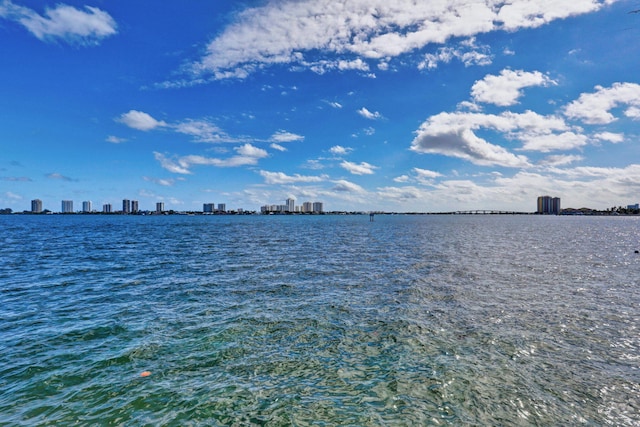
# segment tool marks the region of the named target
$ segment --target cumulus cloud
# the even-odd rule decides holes
[[[348,154],[353,151],[353,149],[348,147],[345,147],[338,145],[331,147],[329,151],[333,154],[338,155],[344,155]]]
[[[263,149],[259,148],[248,143],[234,148],[237,154],[231,157],[224,159],[209,157],[198,155],[188,155],[179,157],[169,158],[162,153],[154,152],[154,156],[163,168],[173,173],[182,174],[191,174],[190,167],[200,165],[222,167],[234,167],[257,164],[259,159],[267,157],[268,153]]]
[[[613,122],[618,119],[610,111],[618,106],[626,106],[625,115],[633,119],[640,119],[640,84],[632,83],[614,83],[612,86],[607,88],[600,86],[595,86],[595,92],[581,94],[579,98],[566,106],[564,113],[568,118],[581,120],[585,123],[590,124],[608,124]]]
[[[107,13],[96,7],[86,6],[82,9],[60,3],[54,8],[46,8],[43,16],[33,10],[23,6],[15,5],[11,0],[4,0],[0,5],[0,17],[19,23],[40,40],[47,41],[59,39],[71,43],[86,45],[98,44],[102,39],[117,34],[117,25],[114,19]]]
[[[365,162],[362,162],[359,164],[347,161],[343,161],[340,166],[348,171],[352,174],[357,175],[367,175],[374,174],[374,170],[378,168],[377,167]]]
[[[567,124],[561,118],[553,116],[542,116],[529,110],[523,113],[504,112],[499,115],[461,112],[451,113],[441,113],[431,117],[420,126],[411,145],[411,150],[422,153],[440,154],[460,158],[479,165],[489,166],[498,165],[508,167],[529,167],[529,161],[525,156],[513,154],[503,147],[489,142],[477,136],[475,132],[479,130],[492,130],[502,134],[511,139],[519,139],[526,143],[530,143],[527,149],[532,150],[548,151],[567,147],[566,142],[561,137],[557,143],[557,147],[553,147],[553,137],[545,138],[558,132],[566,132],[570,130]],[[537,147],[533,142],[537,141],[546,140],[546,145],[539,141]]]
[[[586,135],[572,132],[565,132],[558,134],[553,134],[549,133],[545,134],[537,134],[523,135],[522,139],[524,143],[522,149],[532,151],[547,152],[557,150],[568,150],[584,146],[588,143],[588,139]]]
[[[261,170],[260,174],[265,180],[265,184],[283,184],[306,183],[312,183],[325,181],[328,177],[326,175],[316,176],[305,176],[297,174],[291,175],[287,175],[282,172],[272,172]]]
[[[173,125],[174,130],[179,133],[191,136],[198,142],[207,142],[211,143],[222,142],[235,142],[238,140],[228,135],[217,126],[207,121],[201,120],[186,120],[186,121]],[[165,123],[164,126],[168,126]]]
[[[122,123],[131,128],[138,130],[144,131],[148,131],[159,127],[163,127],[167,126],[167,123],[163,121],[159,121],[155,119],[147,113],[135,110],[130,110],[129,112],[123,113],[120,117],[116,119],[118,122]]]
[[[527,87],[538,86],[546,86],[557,83],[539,71],[527,72],[520,70],[512,70],[506,69],[501,71],[500,75],[487,75],[482,80],[476,81],[471,90],[471,94],[475,102],[489,103],[501,106],[508,106],[516,104],[518,100],[522,95],[522,89]]]
[[[437,178],[442,176],[441,174],[435,171],[424,169],[419,168],[415,167],[417,168],[413,168],[413,172],[415,172],[420,179],[429,179],[429,180]]]
[[[275,143],[273,143],[269,145],[271,148],[276,150],[279,151],[284,152],[288,150],[283,146]]]
[[[271,135],[270,141],[278,143],[295,142],[304,140],[304,136],[282,130],[281,130]]]
[[[356,184],[349,181],[343,180],[334,181],[335,185],[332,189],[334,191],[348,193],[360,193],[358,194],[366,193],[366,190],[360,186]]]
[[[535,28],[555,20],[597,11],[612,0],[574,0],[570,2],[542,2],[531,0],[508,2],[453,0],[445,2],[417,2],[411,0],[289,0],[267,3],[261,6],[248,8],[236,15],[236,19],[208,44],[206,54],[191,67],[196,79],[206,75],[217,79],[232,78],[243,78],[264,67],[279,64],[294,64],[299,67],[344,70],[349,69],[366,70],[370,61],[388,64],[389,59],[417,51],[431,45],[441,45],[452,38],[472,38],[476,35],[499,30],[515,31],[522,28]]]
[[[599,140],[606,141],[614,144],[618,143],[623,142],[625,138],[623,134],[620,133],[606,132],[595,133],[594,137]]]
[[[377,120],[383,117],[382,116],[379,112],[372,112],[367,109],[367,108],[364,107],[357,111],[359,115],[360,115],[365,118],[371,120]]]
[[[541,165],[553,166],[557,166],[566,165],[580,161],[584,160],[584,157],[577,155],[548,155],[541,163]]]
[[[425,54],[423,60],[418,65],[418,69],[424,70],[425,69],[429,70],[437,68],[442,63],[447,64],[455,60],[462,62],[466,68],[473,65],[484,66],[491,65],[493,58],[490,52],[490,47],[486,45],[478,46],[475,42],[475,37],[465,43],[461,43],[455,47],[448,46],[439,48],[435,53],[429,53]]]
[[[158,152],[154,152],[154,158],[159,162],[162,167],[168,171],[173,173],[184,174],[191,174],[191,172],[188,168],[189,165],[184,166],[179,163],[179,161],[173,160],[167,157],[163,154]]]

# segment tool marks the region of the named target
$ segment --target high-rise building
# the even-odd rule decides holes
[[[215,204],[213,203],[207,203],[203,204],[203,212],[206,213],[214,213],[215,211]]]
[[[226,212],[226,204],[222,203],[219,203],[218,206],[217,210],[220,212]]]
[[[316,213],[323,213],[323,203],[321,202],[314,202],[312,206],[313,212]]]
[[[285,202],[287,212],[295,212],[295,199],[289,198],[287,198]]]
[[[64,213],[73,213],[73,201],[71,200],[63,200],[62,203],[62,208],[61,212]]]
[[[537,214],[553,214],[558,215],[561,211],[561,199],[557,197],[545,196],[539,196],[537,200]]]
[[[92,210],[92,202],[90,201],[83,201],[82,205],[82,209],[83,213],[90,213]]]
[[[110,204],[103,204],[103,208],[102,212],[105,213],[112,213],[112,205]]]
[[[139,211],[139,205],[137,200],[132,200],[131,203],[131,212],[134,213],[138,213]]]
[[[160,214],[164,212],[165,208],[164,207],[164,203],[162,202],[157,202],[156,205],[156,213]]]
[[[302,206],[302,212],[305,213],[309,213],[313,212],[313,204],[310,202],[304,202]]]
[[[42,213],[43,210],[42,205],[42,201],[39,199],[35,199],[31,201],[31,212],[34,213]]]
[[[122,204],[122,212],[126,214],[131,212],[131,201],[128,199],[123,199]]]

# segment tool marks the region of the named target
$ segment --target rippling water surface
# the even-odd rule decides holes
[[[118,216],[0,216],[0,425],[194,425],[278,426],[553,425],[640,425],[640,254],[640,221],[636,218],[504,216],[376,216],[374,223],[366,216],[214,216],[126,217]]]

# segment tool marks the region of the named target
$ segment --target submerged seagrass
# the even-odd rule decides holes
[[[465,425],[637,425],[640,421],[640,316],[640,255],[640,221],[636,218],[586,218],[518,216],[376,216],[374,223],[366,216],[135,217],[137,216],[0,216],[0,425],[100,424],[105,425]]]

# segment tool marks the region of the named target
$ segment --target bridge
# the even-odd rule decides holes
[[[446,212],[440,212],[434,214],[462,215],[530,215],[532,212],[524,212],[510,211],[496,210],[480,209],[475,210],[458,211]]]

